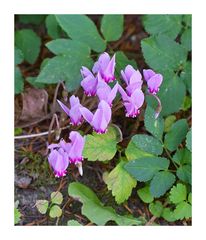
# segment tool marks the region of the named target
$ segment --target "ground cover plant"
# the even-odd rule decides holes
[[[15,225],[66,225],[70,226],[109,225],[131,226],[146,225],[191,225],[192,193],[191,175],[192,155],[191,137],[192,133],[191,96],[191,15],[19,15],[15,15],[15,195],[14,206]]]

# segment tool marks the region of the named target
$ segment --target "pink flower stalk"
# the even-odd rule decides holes
[[[148,88],[148,90],[150,93],[156,95],[159,90],[160,85],[161,85],[163,80],[163,76],[160,74],[156,74],[153,70],[149,69],[145,70],[143,70],[144,79],[146,80]]]
[[[95,113],[93,114],[91,111],[84,107],[82,108],[80,108],[80,110],[85,120],[89,123],[90,123],[94,130],[95,131],[99,134],[102,134],[106,132],[107,130],[108,125],[111,119],[111,109],[109,105],[106,101],[102,100],[101,100]]]
[[[84,90],[84,93],[88,96],[95,96],[96,94],[96,92],[98,81],[97,79],[89,69],[85,67],[82,67],[81,72],[83,79],[81,82],[81,85]]]
[[[121,71],[121,75],[123,79],[127,85],[126,90],[128,95],[131,96],[133,92],[137,89],[141,89],[143,81],[142,82],[142,77],[141,73],[137,70],[134,69],[131,65],[127,65],[124,71],[122,69]]]
[[[97,62],[95,62],[95,63],[92,70],[95,74],[99,72],[104,81],[107,83],[111,82],[115,80],[115,74],[114,76],[116,62],[115,61],[115,54],[110,60],[110,57],[108,53],[104,52],[105,53],[101,54]]]
[[[70,102],[70,110],[65,104],[64,105],[61,101],[57,100],[59,104],[64,111],[70,118],[70,124],[76,126],[81,124],[83,120],[83,118],[79,109],[79,108],[83,106],[80,103],[79,98],[74,96],[75,95],[72,95],[69,100]]]
[[[112,103],[114,99],[116,96],[118,89],[118,84],[117,82],[113,88],[112,88],[104,81],[103,80],[100,74],[98,72],[97,78],[98,78],[97,95],[100,101],[103,100],[108,103],[110,107],[112,107]]]
[[[139,108],[143,105],[144,101],[144,96],[143,92],[139,89],[137,89],[133,92],[131,96],[128,95],[120,85],[119,86],[119,91],[122,97],[124,106],[125,106],[126,110],[126,117],[131,117],[133,118],[139,115],[140,113],[140,112]]]

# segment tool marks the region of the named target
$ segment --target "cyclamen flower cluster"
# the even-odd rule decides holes
[[[109,83],[115,81],[115,54],[111,59],[108,53],[101,54],[97,62],[95,62],[92,71],[83,66],[80,71],[83,79],[80,84],[84,90],[84,93],[88,96],[98,96],[99,100],[98,106],[95,112],[93,113],[88,109],[80,104],[79,97],[71,96],[69,100],[70,104],[70,109],[65,105],[61,101],[57,100],[59,104],[64,111],[70,118],[70,123],[73,125],[80,125],[85,120],[89,123],[98,134],[102,134],[106,133],[109,124],[111,120],[112,113],[111,109],[113,101],[119,91],[126,111],[126,117],[130,117],[134,118],[140,114],[140,109],[144,102],[144,94],[142,90],[142,86],[143,82],[141,73],[130,65],[126,66],[126,68],[121,71],[121,76],[126,85],[125,89],[117,82],[112,89],[108,84]],[[49,162],[53,169],[56,177],[65,176],[67,167],[71,162],[78,166],[81,173],[82,173],[81,163],[83,159],[82,153],[85,140],[78,132],[72,131],[69,137],[71,142],[67,143],[62,139],[59,144],[53,144],[49,145],[50,153],[48,158]],[[156,95],[163,80],[162,74],[156,74],[152,69],[144,70],[143,71],[144,78],[147,83],[149,93],[154,95]]]

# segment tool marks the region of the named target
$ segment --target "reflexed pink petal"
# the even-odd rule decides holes
[[[78,104],[79,106],[80,103],[79,98],[74,96],[75,95],[72,95],[69,100],[70,102],[70,106],[71,108]]]
[[[143,104],[144,102],[144,96],[143,92],[139,89],[136,89],[134,93],[131,95],[131,99],[132,101],[136,107],[137,108],[139,109]]]
[[[114,55],[111,60],[107,66],[103,71],[102,74],[103,74],[103,78],[104,78],[106,82],[110,82],[114,80],[115,80],[114,71],[115,73],[115,64],[116,66],[115,59],[115,55]]]
[[[82,69],[80,71],[83,78],[84,78],[90,75],[93,75],[91,71],[86,67],[82,66]]]
[[[69,112],[70,112],[69,108],[67,106],[57,99],[57,101],[66,114],[69,116]]]
[[[91,111],[84,107],[80,108],[80,111],[85,120],[89,123],[91,123],[93,118],[93,113]]]
[[[70,120],[71,124],[77,126],[75,125],[80,125],[82,123],[83,119],[82,115],[80,111],[80,107],[83,107],[79,104],[75,105],[75,106],[71,108],[70,113]]]
[[[107,129],[108,124],[104,116],[104,114],[102,110],[98,109],[97,109],[94,115],[94,117],[91,124],[93,127],[93,128],[96,132],[102,134],[100,133],[105,133],[106,131],[106,127]]]
[[[98,82],[96,78],[92,75],[89,75],[81,81],[81,86],[82,86],[84,90],[86,95],[90,96],[94,96],[96,94],[96,90]]]
[[[142,77],[139,71],[138,70],[134,72],[130,78],[129,83],[130,84],[136,84],[137,83],[142,85],[143,81],[142,83]]]
[[[150,93],[155,94],[159,91],[159,88],[162,83],[163,80],[163,76],[160,74],[156,74],[148,80],[147,85],[148,83],[148,88],[150,92]]]
[[[156,74],[153,70],[149,69],[146,70],[145,68],[143,71],[144,78],[146,82],[147,81],[153,76]]]
[[[124,101],[128,101],[129,96],[127,94],[124,90],[119,84],[118,87],[119,93],[120,93],[123,100]]]
[[[111,108],[108,104],[108,103],[103,100],[101,101],[100,102],[98,106],[98,110],[99,109],[103,112],[103,116],[105,119],[108,125],[109,121],[110,123],[111,117],[111,113],[112,115]]]
[[[117,82],[114,87],[112,89],[108,95],[107,102],[107,103],[111,106],[114,99],[115,99],[119,86],[119,85]]]

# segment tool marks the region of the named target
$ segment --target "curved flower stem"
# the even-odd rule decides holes
[[[56,121],[56,125],[57,127],[55,133],[56,131],[56,140],[58,140],[60,136],[61,131],[58,119],[56,112],[55,115],[54,113],[49,127],[48,134],[48,141],[50,144],[51,140],[51,131],[55,121]]]
[[[157,119],[161,111],[162,111],[162,107],[161,102],[157,95],[149,93],[146,93],[151,96],[152,96],[157,100],[158,104],[158,105],[155,111],[155,119]]]

